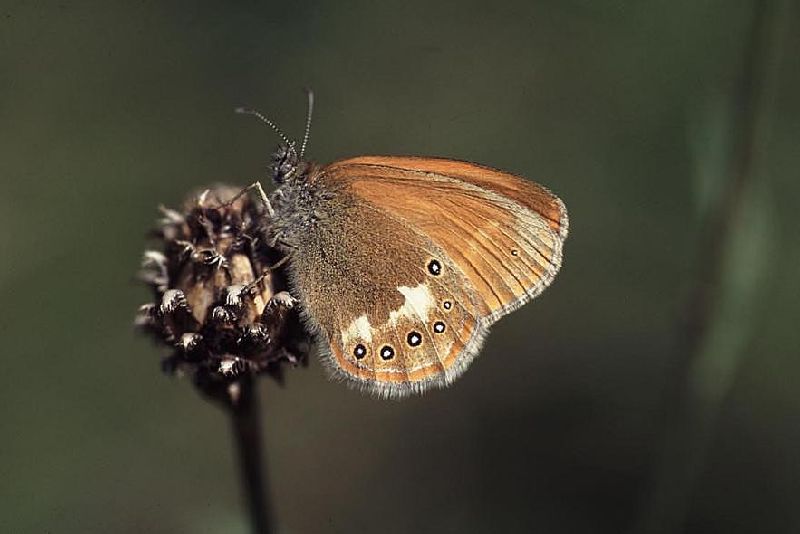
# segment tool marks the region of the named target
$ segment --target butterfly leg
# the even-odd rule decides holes
[[[222,205],[227,207],[233,204],[237,200],[246,194],[255,189],[259,195],[259,199],[271,218],[274,214],[274,210],[271,205],[269,198],[259,181],[256,181],[243,189]]]
[[[268,196],[264,190],[260,182],[256,181],[248,187],[248,189],[252,188],[256,189],[259,195],[261,201],[263,205],[270,217],[274,216],[274,211],[269,200]]]

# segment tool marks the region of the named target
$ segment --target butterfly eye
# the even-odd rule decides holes
[[[282,144],[272,156],[273,166],[273,179],[277,184],[281,184],[293,175],[299,163],[298,157],[293,147],[288,145]]]
[[[446,327],[444,322],[440,321],[436,321],[433,326],[433,329],[435,333],[442,333],[445,331]]]
[[[366,355],[367,351],[365,346],[364,345],[359,343],[355,347],[353,352],[355,357],[358,359],[363,359]]]
[[[430,274],[436,276],[440,275],[442,271],[441,263],[436,259],[432,259],[427,265],[427,269]]]
[[[380,355],[383,360],[389,360],[393,358],[395,353],[394,349],[390,346],[386,345],[382,347],[380,351]]]
[[[422,341],[422,338],[419,332],[414,331],[410,331],[407,336],[407,342],[410,346],[415,347],[420,345]]]

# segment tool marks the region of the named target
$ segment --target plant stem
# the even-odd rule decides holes
[[[254,378],[246,374],[239,383],[240,390],[236,402],[232,404],[230,409],[232,428],[236,443],[242,488],[248,509],[253,534],[268,534],[273,532],[273,518],[262,449],[262,441],[257,387]]]

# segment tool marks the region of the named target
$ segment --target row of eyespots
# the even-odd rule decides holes
[[[422,341],[421,333],[414,331],[408,333],[406,340],[409,346],[414,347],[421,345]],[[389,345],[384,345],[380,350],[379,354],[383,360],[391,360],[395,355],[395,349]],[[363,359],[367,353],[367,348],[362,344],[360,343],[355,346],[353,353],[358,360]],[[433,325],[433,331],[438,334],[445,332],[446,326],[444,322],[440,321],[436,321]]]

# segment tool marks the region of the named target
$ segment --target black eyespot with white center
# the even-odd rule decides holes
[[[389,360],[393,358],[395,354],[395,353],[394,349],[390,346],[386,345],[382,347],[380,351],[380,355],[383,360]]]
[[[415,331],[412,331],[407,334],[407,342],[411,347],[415,347],[419,346],[422,342],[422,337],[420,333]]]
[[[452,309],[452,302],[448,300],[445,300],[442,304],[442,305],[444,309],[450,311],[448,310]]]
[[[519,251],[516,249],[511,249],[510,254],[511,252],[511,255],[516,257],[517,256],[519,255]]]
[[[355,346],[353,353],[354,355],[357,359],[362,359],[366,356],[367,352],[367,351],[366,347],[362,344],[360,343]]]
[[[428,262],[427,269],[430,274],[434,276],[439,276],[442,271],[442,267],[440,261],[433,259]]]
[[[442,333],[446,330],[446,326],[444,322],[440,321],[436,321],[433,326],[433,328],[434,332],[438,334]]]

